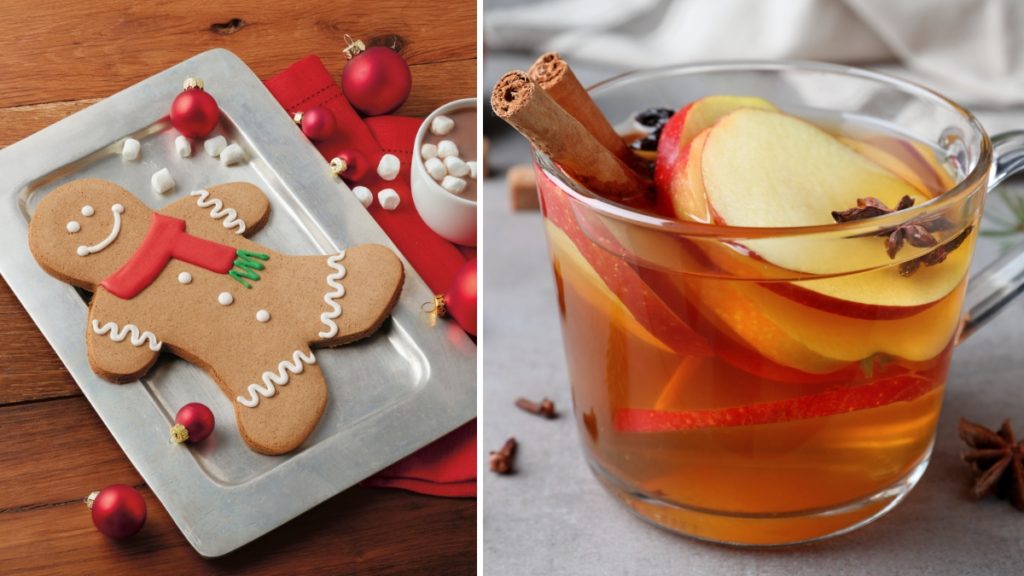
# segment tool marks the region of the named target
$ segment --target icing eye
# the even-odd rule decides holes
[[[81,228],[80,224],[76,221],[72,220],[66,224],[66,228],[68,232],[73,234],[79,232]]]
[[[119,214],[124,212],[125,209],[124,209],[123,205],[119,204],[114,204],[112,207],[112,211]]]
[[[90,205],[86,205],[81,208],[81,214],[84,216],[89,217],[93,216],[95,212],[93,207]]]

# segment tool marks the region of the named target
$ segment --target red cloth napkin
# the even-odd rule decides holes
[[[383,211],[376,199],[369,212],[435,294],[445,292],[466,258],[459,249],[430,230],[417,213],[411,196],[409,174],[414,138],[423,119],[394,116],[382,116],[364,119],[357,114],[318,57],[308,56],[266,81],[266,86],[289,115],[323,105],[334,114],[339,128],[331,139],[314,143],[327,161],[343,151],[357,152],[369,164],[365,176],[349,185],[365,185],[375,194],[383,188],[393,188],[402,199],[395,211]],[[476,497],[476,424],[475,419],[363,482],[367,485],[393,487],[431,495],[453,497]],[[394,154],[401,160],[401,173],[395,181],[385,181],[376,174],[377,163],[384,152]],[[339,187],[339,193],[348,193]]]

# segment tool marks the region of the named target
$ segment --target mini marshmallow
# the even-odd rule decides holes
[[[226,139],[222,136],[218,135],[218,136],[208,139],[204,143],[204,148],[208,155],[212,157],[216,157],[220,155],[227,145]]]
[[[192,153],[191,142],[184,136],[179,135],[175,140],[175,147],[176,151],[180,157],[185,158],[190,157]]]
[[[449,175],[450,176],[445,176],[441,184],[444,189],[456,195],[461,194],[467,186],[467,183],[465,179]]]
[[[420,151],[422,159],[426,160],[437,157],[438,150],[436,145],[431,143],[424,143],[422,146]]]
[[[444,163],[450,175],[458,177],[466,177],[469,173],[469,168],[467,164],[459,158],[455,156],[450,156],[444,159]]]
[[[400,198],[396,191],[390,188],[386,188],[378,192],[378,200],[384,210],[395,210],[398,206],[400,202]]]
[[[430,127],[430,132],[435,135],[442,136],[449,134],[454,129],[454,120],[451,118],[443,115],[439,115],[432,120]]]
[[[477,171],[477,161],[468,161],[466,163],[469,169],[469,178],[476,180],[478,172]]]
[[[363,206],[367,208],[373,203],[373,195],[370,189],[364,186],[356,186],[351,190]]]
[[[164,194],[174,188],[175,183],[168,169],[164,168],[151,175],[151,186],[155,194]]]
[[[241,146],[236,143],[232,143],[223,149],[220,153],[220,161],[223,166],[230,166],[244,161],[246,157],[244,151]]]
[[[140,151],[140,143],[138,140],[131,138],[127,138],[123,144],[121,155],[124,160],[130,161],[134,161],[138,159]]]
[[[443,161],[438,158],[432,158],[424,161],[424,166],[428,174],[436,181],[440,182],[447,174],[447,169]]]
[[[398,175],[400,171],[400,161],[394,154],[384,154],[381,158],[378,165],[377,170],[378,175],[383,179],[389,181],[394,180]]]
[[[459,151],[457,146],[452,140],[441,140],[437,146],[438,148],[438,156],[443,159],[452,156],[459,156]]]

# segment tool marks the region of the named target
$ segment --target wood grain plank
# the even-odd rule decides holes
[[[113,483],[135,485],[144,482],[83,396],[0,408],[0,430],[4,430],[4,441],[0,443],[0,462],[4,463],[0,481],[0,515],[7,511],[44,506],[83,498],[91,491]]]
[[[407,493],[355,488],[339,495],[263,537],[222,558],[208,560],[197,556],[149,489],[140,487],[148,508],[146,525],[139,534],[125,541],[111,541],[94,529],[88,509],[78,501],[40,509],[0,514],[0,566],[5,574],[199,574],[294,575],[371,573],[378,574],[472,574],[475,569],[475,503],[471,500],[440,499]]]
[[[342,52],[345,34],[366,40],[379,36],[396,35],[403,39],[403,55],[413,68],[414,82],[410,100],[398,113],[423,116],[447,100],[475,95],[475,2],[468,0],[447,1],[442,11],[433,3],[318,0],[300,3],[269,3],[259,6],[240,0],[209,2],[121,2],[114,0],[74,3],[51,0],[16,0],[5,3],[4,13],[23,16],[0,18],[0,49],[5,70],[0,80],[0,107],[6,107],[104,97],[208,48],[222,47],[234,51],[264,80],[309,53],[319,54],[329,69],[340,72],[346,60]],[[211,31],[211,24],[227,22],[236,17],[247,24],[229,35]],[[448,64],[437,72],[426,72],[435,62]],[[214,86],[216,79],[205,79]]]
[[[50,398],[80,395],[80,390],[57,356],[4,280],[0,277],[0,367],[0,406],[14,402],[20,402]],[[8,463],[8,460],[0,458],[0,462]],[[6,430],[6,426],[0,425],[0,430]],[[0,483],[4,477],[0,475]]]
[[[5,147],[38,131],[62,119],[67,116],[79,111],[100,100],[99,98],[88,98],[61,102],[52,102],[0,108],[0,147]]]

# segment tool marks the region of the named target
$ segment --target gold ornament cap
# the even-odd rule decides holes
[[[292,118],[293,122],[298,125],[301,125],[301,121],[303,116],[303,112],[299,111],[294,114]]]
[[[100,491],[92,491],[84,500],[84,502],[90,510],[93,508],[94,503],[96,499],[100,493]]]
[[[188,77],[184,82],[183,86],[183,90],[195,89],[204,90],[204,85],[203,81],[199,78],[195,77]]]
[[[339,157],[334,157],[330,162],[331,173],[337,176],[346,171],[348,168],[347,162]]]
[[[366,47],[364,42],[357,39],[353,39],[350,35],[346,34],[344,38],[347,45],[343,50],[346,58],[350,60],[359,54],[365,51]]]
[[[187,428],[181,424],[176,424],[170,428],[170,436],[172,441],[178,444],[186,442],[189,438],[189,434]]]
[[[434,310],[438,317],[443,318],[447,316],[447,309],[445,301],[445,296],[441,294],[434,295]]]

